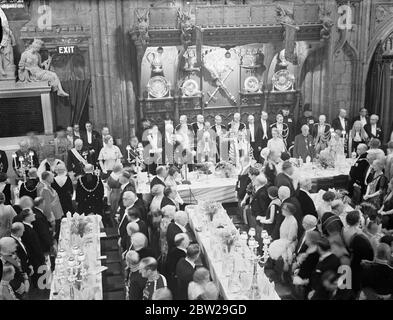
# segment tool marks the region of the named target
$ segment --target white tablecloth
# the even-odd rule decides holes
[[[204,200],[213,200],[222,203],[230,203],[237,202],[237,195],[235,190],[237,179],[235,178],[221,178],[214,175],[202,175],[197,178],[195,174],[190,174],[189,180],[192,184],[182,184],[177,186],[177,190],[184,203],[193,203]],[[147,178],[143,175],[141,181],[138,185],[137,193],[150,194],[150,186],[146,183]]]
[[[247,294],[250,292],[248,291],[241,290],[237,292],[231,292],[229,282],[234,275],[227,272],[230,267],[226,263],[228,262],[214,256],[212,245],[218,246],[218,243],[212,242],[208,232],[198,232],[196,230],[200,224],[200,218],[197,213],[197,206],[187,206],[186,211],[189,216],[190,225],[194,231],[197,241],[199,244],[206,260],[212,279],[219,289],[222,297],[226,300],[248,300]],[[267,296],[263,292],[263,288],[265,281],[269,281],[265,275],[263,269],[259,266],[258,277],[261,294],[261,300],[281,300],[277,293],[273,288]],[[226,224],[234,228],[233,224],[228,215],[226,215]],[[246,265],[250,261],[245,261]],[[252,269],[251,264],[249,264],[250,268]],[[269,287],[273,287],[272,283]],[[227,269],[225,272],[224,269]],[[251,280],[250,285],[251,287]]]
[[[77,244],[82,250],[85,255],[85,262],[84,264],[87,271],[87,276],[81,282],[81,290],[71,289],[70,285],[66,280],[65,273],[61,277],[59,270],[59,266],[55,266],[55,269],[51,285],[50,300],[57,299],[66,300],[103,300],[102,275],[103,268],[101,265],[101,260],[99,259],[101,255],[100,238],[102,235],[100,232],[101,220],[101,216],[97,215],[93,215],[89,217],[93,220],[91,232],[82,238],[71,235],[70,224],[67,218],[63,218],[62,221],[59,240],[59,250],[64,249],[68,257],[72,255],[72,247]],[[59,292],[58,297],[55,298],[53,294],[54,291]],[[66,260],[63,265],[64,266],[68,265],[67,264]]]
[[[234,203],[238,201],[235,187],[236,189],[237,178],[223,178],[219,177],[214,174],[210,175],[201,175],[197,177],[196,173],[194,172],[189,174],[188,180],[191,181],[191,185],[184,184],[176,186],[179,194],[185,203],[195,203],[199,201],[206,201],[210,200],[222,203]],[[317,184],[318,180],[327,179],[349,174],[350,168],[353,162],[353,159],[346,159],[345,163],[340,167],[332,169],[323,169],[311,164],[304,164],[303,166],[295,168],[294,179],[294,183],[296,183],[302,178],[311,178],[313,185]],[[150,186],[147,182],[147,174],[143,172],[140,176],[140,180],[137,186],[137,192],[148,195],[150,192]],[[280,171],[281,167],[277,169]]]

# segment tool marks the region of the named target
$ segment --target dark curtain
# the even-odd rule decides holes
[[[69,95],[69,100],[71,107],[71,111],[70,124],[79,123],[81,118],[84,111],[87,106],[87,99],[88,99],[91,87],[91,79],[86,79],[84,80],[63,80],[62,83],[64,89]]]
[[[382,127],[384,134],[384,143],[388,142],[393,128],[393,108],[391,108],[391,103],[393,100],[393,90],[391,78],[392,74],[391,65],[393,61],[390,60],[374,59],[370,69],[367,82],[366,101],[366,107],[369,109],[370,113],[374,113],[380,115],[380,124]]]

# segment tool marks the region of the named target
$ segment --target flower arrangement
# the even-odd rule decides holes
[[[199,165],[198,166],[198,171],[203,174],[209,175],[213,173],[212,172],[210,169],[212,165],[212,164],[208,162],[204,162],[206,163],[203,163]]]
[[[224,161],[222,161],[217,164],[215,169],[216,173],[217,173],[227,178],[232,177],[235,173],[235,167],[232,163]]]
[[[70,227],[71,234],[75,234],[80,236],[81,237],[82,237],[86,234],[91,231],[90,227],[90,223],[89,218],[83,215],[78,215],[77,213],[72,217],[71,224],[71,229]]]
[[[237,240],[238,238],[238,234],[236,229],[228,227],[224,227],[220,235],[224,245],[226,245],[229,253],[231,250],[231,249]]]
[[[318,160],[320,164],[323,169],[331,168],[335,168],[335,160],[333,154],[331,153],[329,148],[322,150],[319,155]]]
[[[206,201],[201,204],[201,208],[204,213],[210,218],[210,221],[213,221],[214,216],[221,210],[223,209],[222,205],[220,203],[212,201]]]

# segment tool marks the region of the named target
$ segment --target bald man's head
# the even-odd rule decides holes
[[[278,191],[278,196],[281,201],[283,201],[289,198],[290,198],[290,189],[286,186],[281,186]]]

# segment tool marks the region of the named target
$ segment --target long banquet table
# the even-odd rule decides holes
[[[237,178],[223,178],[219,177],[214,174],[210,175],[200,175],[199,177],[193,172],[189,175],[190,185],[184,184],[177,186],[177,191],[185,203],[195,203],[202,201],[213,200],[222,203],[234,203],[238,201],[236,191]],[[348,175],[353,161],[352,159],[348,159],[339,167],[332,169],[324,169],[312,164],[305,164],[301,167],[296,167],[294,177],[295,181],[305,177],[310,178],[312,183],[312,192],[315,193],[322,189],[326,190],[330,188],[339,188],[346,187],[348,179]],[[150,187],[147,181],[147,174],[143,173],[137,188],[137,192],[146,195],[150,194]]]
[[[247,300],[250,298],[246,295],[251,291],[249,289],[245,290],[241,289],[234,292],[231,290],[229,282],[232,281],[234,276],[228,268],[228,262],[221,255],[221,258],[217,257],[213,252],[219,245],[213,237],[215,235],[205,231],[198,231],[201,224],[200,217],[197,212],[199,206],[191,205],[186,207],[186,211],[189,216],[190,225],[194,232],[196,239],[200,246],[203,253],[213,281],[219,289],[221,296],[226,300]],[[260,289],[261,300],[281,300],[274,288],[274,284],[269,282],[262,269],[259,265],[258,274],[258,281]],[[235,228],[229,216],[225,213],[224,217],[226,225],[232,228]],[[249,281],[249,288],[251,285],[251,281]],[[251,280],[252,275],[250,275],[249,280]],[[266,291],[266,286],[270,289]],[[248,269],[252,268],[250,264]]]
[[[103,300],[102,275],[102,271],[107,268],[102,266],[100,258],[101,254],[101,248],[100,239],[105,233],[100,233],[101,221],[101,216],[97,215],[88,216],[90,224],[90,231],[81,237],[71,233],[71,223],[72,219],[70,216],[62,219],[59,239],[58,256],[61,251],[64,256],[62,259],[63,263],[56,265],[51,284],[50,296],[50,300]],[[73,285],[69,282],[70,268],[68,262],[69,257],[77,257],[72,253],[76,245],[84,255],[84,269],[87,274],[77,281],[78,286]]]

